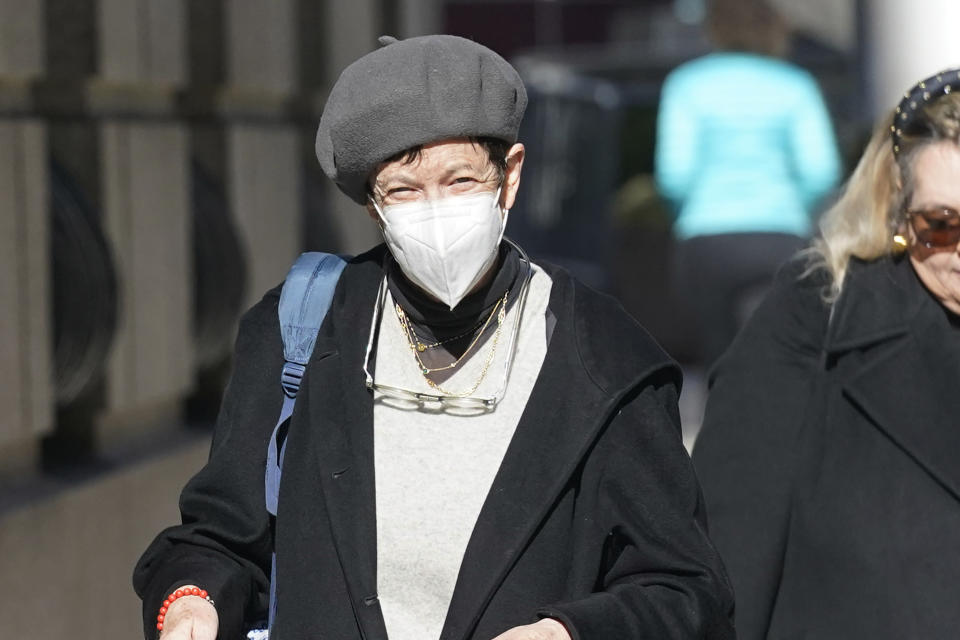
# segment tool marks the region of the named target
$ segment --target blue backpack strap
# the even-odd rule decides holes
[[[265,474],[265,498],[267,511],[273,516],[277,515],[279,491],[286,441],[278,442],[282,428],[293,412],[297,395],[320,328],[329,309],[340,276],[346,264],[344,259],[336,255],[316,252],[302,254],[291,268],[283,285],[279,307],[279,318],[285,361],[280,381],[283,392],[283,403],[278,420],[269,441]],[[272,558],[270,603],[268,628],[272,628],[276,609],[276,553]]]
[[[291,268],[283,285],[279,307],[279,319],[285,359],[280,381],[283,392],[283,403],[279,417],[269,442],[265,482],[267,511],[272,515],[276,516],[280,475],[283,459],[284,449],[277,439],[282,426],[292,414],[303,375],[312,353],[318,331],[329,309],[339,277],[346,264],[345,260],[337,255],[318,252],[309,252],[301,255]]]

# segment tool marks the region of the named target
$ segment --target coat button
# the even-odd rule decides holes
[[[364,598],[364,604],[367,606],[374,606],[378,601],[378,594],[374,594]]]

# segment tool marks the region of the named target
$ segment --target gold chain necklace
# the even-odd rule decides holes
[[[432,368],[427,367],[423,362],[420,355],[420,350],[416,347],[413,331],[409,321],[405,313],[399,304],[395,305],[397,316],[407,338],[410,349],[412,350],[423,374],[425,375],[452,369],[458,366],[462,361],[472,350],[488,327],[492,319],[497,313],[498,309],[505,307],[509,289],[502,299],[497,302],[486,320],[480,330],[460,357],[450,364],[442,367]]]
[[[421,353],[429,349],[431,349],[459,340],[477,331],[484,322],[479,322],[463,333],[431,343],[424,343],[413,328],[412,324],[409,325],[416,343],[416,350]]]
[[[485,378],[494,358],[501,333],[502,326],[505,315],[505,308],[502,304],[498,317],[498,326],[493,337],[490,351],[481,371],[479,376],[471,388],[460,392],[453,392],[445,389],[425,375],[424,377],[427,384],[442,394],[454,397],[465,397],[472,396],[476,391]]]
[[[406,316],[399,304],[395,305],[398,319],[408,340],[409,346],[415,356],[425,380],[428,385],[443,394],[454,397],[466,397],[472,395],[479,387],[485,378],[494,358],[505,318],[509,289],[500,301],[495,305],[480,331],[462,355],[455,361],[449,365],[432,369],[425,366],[421,359],[417,348],[411,335],[412,331]],[[452,369],[459,365],[462,361],[472,350],[489,325],[495,314],[497,318],[498,325],[492,340],[491,348],[477,380],[470,389],[460,392],[450,392],[428,377],[432,373]]]

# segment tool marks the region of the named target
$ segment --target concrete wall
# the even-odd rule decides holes
[[[50,259],[48,244],[46,139],[44,124],[32,119],[0,119],[0,297],[5,303],[0,305],[0,362],[4,363],[0,370],[0,443],[36,437],[52,427],[51,345],[49,267]]]
[[[121,300],[119,325],[107,373],[107,413],[124,412],[155,403],[175,402],[193,387],[191,322],[192,278],[189,232],[189,149],[185,125],[172,119],[143,122],[108,116],[100,124],[100,172],[103,226],[114,252]],[[184,9],[183,0],[101,0],[98,4],[98,73],[90,81],[96,86],[133,85],[142,104],[152,103],[154,109],[164,107],[172,98],[172,91],[184,82],[186,63]]]
[[[257,301],[265,291],[282,281],[289,266],[302,249],[302,180],[298,161],[299,151],[296,128],[291,124],[252,121],[232,123],[227,126],[227,171],[228,193],[249,261],[247,307]],[[239,100],[244,99],[261,104],[264,109],[277,109],[284,98],[295,90],[298,77],[295,32],[295,0],[280,0],[264,3],[254,0],[228,0],[226,4],[227,91]]]
[[[290,265],[302,250],[301,229],[301,179],[297,133],[292,127],[269,127],[239,124],[230,126],[228,135],[229,189],[232,205],[247,255],[250,256],[246,307],[251,306],[267,291],[282,281]]]
[[[43,28],[43,0],[0,0],[0,72],[5,80],[15,77],[22,78],[38,75],[43,71],[43,53],[44,49]]]
[[[323,36],[326,44],[325,64],[328,86],[332,86],[343,69],[355,59],[379,46],[376,39],[381,35],[378,11],[378,3],[374,0],[329,0],[328,5],[328,18]],[[341,233],[343,251],[354,255],[381,241],[379,233],[362,208],[334,188],[330,188],[328,201],[329,213],[334,220]]]
[[[106,122],[101,127],[104,228],[113,247],[120,287],[121,315],[108,370],[108,412],[121,412],[166,401],[175,401],[185,395],[193,386],[191,321],[192,279],[189,215],[188,146],[185,128],[181,125],[165,123],[133,124],[122,122]]]
[[[52,428],[50,292],[47,204],[47,147],[46,128],[42,121],[18,112],[18,100],[25,96],[24,87],[43,72],[43,21],[41,0],[0,0],[0,175],[0,362],[4,363],[0,370],[0,445],[34,438]]]
[[[186,56],[184,25],[185,9],[184,0],[98,0],[98,26],[100,75],[105,81],[114,82],[148,83],[176,85],[184,81]]]
[[[442,32],[443,25],[442,14],[442,0],[398,0],[398,37],[405,38],[438,33]]]

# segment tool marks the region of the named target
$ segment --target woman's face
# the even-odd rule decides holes
[[[960,223],[956,216],[960,215],[960,145],[949,141],[941,141],[927,146],[918,152],[913,165],[914,189],[912,198],[908,205],[908,211],[926,211],[936,214],[930,218],[937,224],[943,224],[943,217],[949,218],[945,212],[953,211],[952,223]],[[932,294],[951,312],[960,315],[960,248],[955,244],[946,247],[936,246],[928,247],[916,233],[928,227],[925,218],[911,215],[907,230],[909,235],[910,259],[921,281]]]
[[[463,138],[456,138],[422,145],[420,156],[411,163],[402,158],[382,165],[373,177],[372,193],[381,207],[427,199],[435,199],[497,190],[499,177],[487,151],[479,144]],[[517,192],[524,155],[524,146],[517,142],[507,152],[507,165],[501,192],[501,206],[507,209],[512,207]],[[368,202],[368,211],[372,219],[379,222],[379,216]]]

